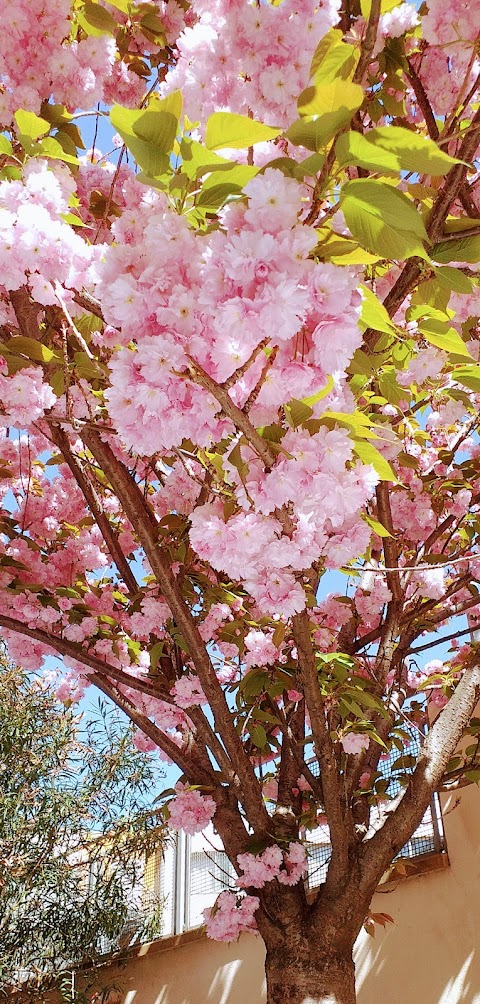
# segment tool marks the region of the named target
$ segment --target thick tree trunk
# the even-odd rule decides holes
[[[356,1004],[354,964],[351,953],[343,954],[327,953],[312,942],[308,955],[301,951],[292,951],[292,947],[287,945],[278,945],[273,949],[267,949],[266,964],[267,994],[267,1004],[335,1004]]]

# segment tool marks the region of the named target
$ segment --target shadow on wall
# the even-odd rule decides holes
[[[480,797],[478,788],[472,787],[461,791],[460,802],[452,795],[452,804],[445,800],[444,819],[450,865],[443,870],[415,876],[376,893],[371,910],[390,914],[395,921],[384,930],[379,929],[374,940],[363,931],[356,946],[358,1004],[480,1004]],[[211,942],[192,930],[174,948],[160,941],[143,947],[134,958],[105,967],[101,975],[103,987],[116,986],[121,992],[118,1004],[262,1004],[265,1000],[263,941],[250,935],[243,935],[238,942],[230,945]]]
[[[261,1004],[265,1000],[264,951],[261,939],[243,935],[238,944],[218,944],[200,937],[166,951],[157,951],[157,945],[145,946],[146,952],[134,959],[105,967],[102,974],[101,982],[104,987],[112,986],[120,990],[119,1004],[248,1004]]]
[[[396,922],[384,931],[380,928],[374,939],[362,932],[356,947],[358,1004],[476,1004],[480,1004],[480,846],[478,838],[480,818],[480,796],[476,785],[462,790],[460,800],[452,797],[443,801],[444,821],[450,866],[443,871],[415,877],[399,883],[395,889],[375,894],[372,910],[389,913]]]

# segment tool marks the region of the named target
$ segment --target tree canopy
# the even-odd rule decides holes
[[[194,833],[213,819],[238,876],[237,891],[225,891],[206,917],[208,934],[227,941],[256,928],[266,942],[268,1001],[351,1003],[355,998],[352,947],[382,872],[419,824],[433,791],[478,780],[480,666],[467,621],[479,613],[479,269],[480,251],[478,3],[397,5],[390,0],[157,0],[147,4],[120,0],[12,0],[5,14],[0,41],[0,212],[1,464],[0,623],[14,658],[31,670],[56,653],[66,667],[58,693],[75,698],[93,684],[122,708],[137,728],[136,743],[176,763],[183,775],[165,810],[172,828]],[[316,827],[319,814],[328,820],[332,849],[328,875],[312,899],[305,894],[305,829]],[[379,760],[398,749],[394,772],[405,793],[392,804]],[[408,729],[440,712],[412,764]],[[440,637],[453,641],[451,650],[433,659]]]
[[[3,659],[0,669],[0,996],[15,989],[23,1001],[38,1002],[68,968],[99,958],[108,942],[115,947],[134,906],[132,889],[140,877],[141,858],[165,839],[151,809],[151,795],[157,772],[150,759],[133,748],[130,731],[104,703],[83,727],[80,716],[63,707],[39,678],[32,678]],[[145,919],[138,914],[139,933]]]

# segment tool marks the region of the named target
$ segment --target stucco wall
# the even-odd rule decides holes
[[[480,1004],[480,792],[472,786],[444,803],[444,821],[450,865],[442,870],[416,876],[386,888],[375,896],[372,909],[390,914],[396,921],[385,930],[378,928],[374,940],[362,932],[356,948],[358,1004]],[[196,931],[179,938],[175,947],[159,942],[137,949],[138,955],[118,962],[102,970],[102,984],[118,988],[111,996],[111,1004],[203,1004],[260,1004],[264,1001],[263,948],[261,940],[244,934],[238,944],[226,945],[209,942]],[[458,796],[462,800],[454,807]]]

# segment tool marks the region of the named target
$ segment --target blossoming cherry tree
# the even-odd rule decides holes
[[[182,776],[164,809],[173,829],[196,834],[212,821],[236,873],[235,886],[222,892],[205,919],[208,936],[228,941],[255,929],[265,941],[268,1004],[352,1004],[356,997],[352,949],[381,876],[418,826],[434,792],[478,780],[480,666],[469,630],[479,612],[479,315],[480,207],[476,157],[480,146],[478,3],[453,3],[447,19],[438,0],[415,6],[390,0],[180,0],[10,0],[0,34],[0,470],[1,476],[0,623],[13,657],[33,671],[54,654],[63,660],[56,693],[73,702],[92,684],[114,701],[137,726],[137,745],[177,765]],[[324,883],[307,893],[308,832],[327,822],[332,851]],[[398,752],[387,778],[380,758]],[[419,736],[419,755],[412,755],[412,732]]]

